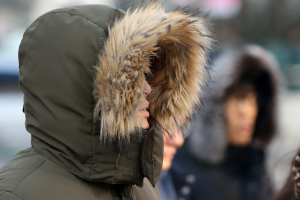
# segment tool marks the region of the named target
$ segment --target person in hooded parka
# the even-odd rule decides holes
[[[24,111],[26,118],[26,129],[31,135],[31,147],[20,152],[0,169],[0,200],[77,200],[160,199],[156,184],[161,172],[163,151],[163,135],[161,127],[174,133],[181,129],[194,112],[194,107],[200,104],[198,97],[201,93],[201,85],[205,84],[207,57],[213,41],[205,19],[191,14],[184,14],[182,9],[167,14],[159,3],[152,1],[147,5],[142,5],[125,13],[120,10],[102,5],[87,5],[63,8],[51,11],[41,16],[31,24],[25,32],[19,48],[20,85],[24,95]]]
[[[186,140],[184,145],[175,156],[171,171],[178,197],[187,200],[268,200],[272,199],[272,185],[265,165],[266,157],[266,148],[276,131],[276,119],[277,97],[281,80],[277,63],[272,55],[260,47],[253,45],[245,45],[221,54],[215,61],[211,70],[212,86],[204,96],[204,110],[195,116],[191,134]]]

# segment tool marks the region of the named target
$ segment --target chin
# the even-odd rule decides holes
[[[147,118],[145,119],[143,119],[142,126],[143,129],[149,129],[150,126],[149,125]]]
[[[149,127],[148,121],[147,123],[143,123],[142,126],[143,129],[149,129],[150,125]]]
[[[162,171],[166,171],[170,169],[171,165],[171,161],[163,161],[162,170]]]
[[[241,141],[237,141],[233,143],[234,146],[243,147],[248,146],[251,142],[251,140],[239,140]]]

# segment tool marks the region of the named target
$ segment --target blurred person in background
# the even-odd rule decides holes
[[[201,85],[205,84],[207,74],[206,65],[213,41],[205,19],[196,17],[178,10],[172,13],[166,13],[160,4],[153,1],[148,5],[141,4],[136,10],[131,10],[126,13],[118,9],[102,5],[87,5],[62,8],[48,12],[34,21],[25,32],[19,48],[20,85],[24,96],[25,129],[31,134],[31,148],[21,151],[0,169],[0,199],[11,200],[29,199],[34,200],[74,200],[157,199],[161,199],[156,185],[161,172],[163,156],[163,134],[161,126],[172,133],[183,128],[186,122],[195,112],[194,108],[200,104]]]
[[[280,79],[277,63],[271,54],[257,46],[248,45],[222,54],[216,61],[211,73],[212,83],[211,91],[204,95],[205,102],[203,115],[198,115],[194,118],[192,130],[183,147],[177,153],[170,171],[172,176],[179,199],[192,200],[200,199],[205,200],[272,200],[272,185],[265,167],[265,149],[276,132],[277,121],[276,116],[277,98]]]
[[[159,190],[162,200],[177,200],[177,196],[173,180],[171,174],[169,170],[171,167],[173,159],[177,151],[177,149],[181,147],[184,143],[184,139],[182,133],[178,133],[174,136],[169,136],[167,132],[164,135],[164,150],[163,159],[162,172],[160,178],[158,182],[158,186]]]

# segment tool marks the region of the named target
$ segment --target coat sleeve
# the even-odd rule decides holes
[[[0,199],[3,200],[1,199],[6,200],[24,200],[13,193],[5,191],[0,191]]]

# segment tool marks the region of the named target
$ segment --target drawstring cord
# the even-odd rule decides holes
[[[116,169],[118,169],[118,165],[120,156],[122,152],[122,144],[119,140],[118,147],[118,152],[119,152],[116,162],[116,166],[115,164]]]
[[[116,166],[115,164],[116,169],[118,169],[118,164],[120,156],[120,154],[119,152],[116,162]]]

